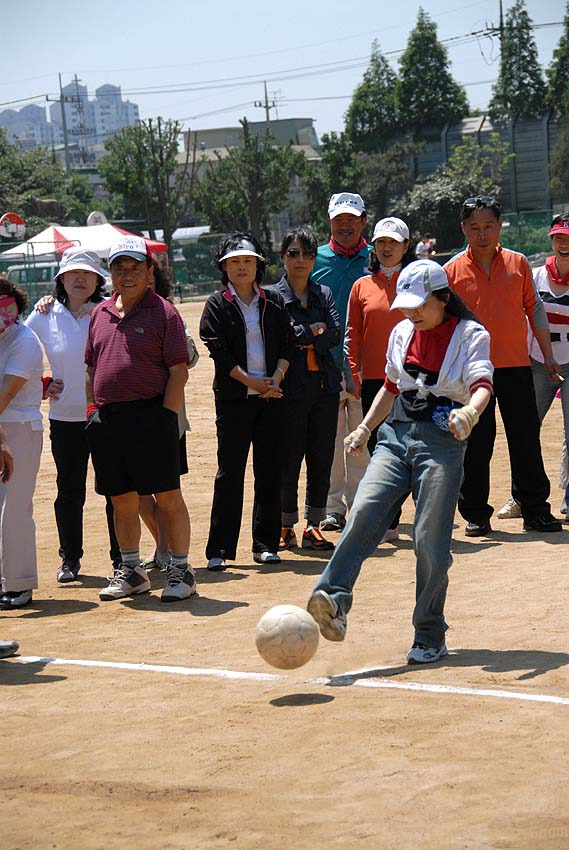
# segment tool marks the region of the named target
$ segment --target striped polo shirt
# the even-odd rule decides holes
[[[550,331],[553,355],[557,363],[562,364],[569,363],[569,287],[564,294],[556,295],[552,290],[550,277],[544,264],[534,271],[534,282],[544,304]],[[531,358],[543,363],[543,355],[536,339],[532,333],[530,333],[529,341]]]

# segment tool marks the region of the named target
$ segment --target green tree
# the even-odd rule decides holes
[[[340,192],[358,192],[364,172],[363,166],[355,152],[351,141],[345,133],[323,134],[321,140],[321,158],[319,162],[307,164],[304,176],[304,191],[305,201],[297,216],[311,223],[321,238],[325,238],[329,232],[328,206],[331,195]]]
[[[532,22],[525,7],[525,0],[517,0],[507,13],[501,43],[500,67],[497,81],[492,88],[492,96],[489,106],[489,114],[493,120],[516,116],[528,117],[537,115],[543,111],[545,100],[546,90],[533,32]]]
[[[550,168],[550,187],[552,192],[565,193],[569,184],[569,91],[563,99],[561,108],[562,116],[561,122],[555,147],[551,155]]]
[[[155,229],[163,229],[163,241],[167,244],[170,257],[172,256],[172,234],[184,220],[192,205],[195,177],[195,152],[188,148],[182,164],[178,160],[179,143],[182,127],[180,122],[159,118],[144,120],[125,128],[105,143],[107,153],[98,166],[112,197],[115,211],[144,222],[152,238],[155,238]]]
[[[400,70],[397,91],[401,128],[411,134],[416,139],[420,138],[424,130],[443,127],[447,123],[455,123],[468,114],[469,106],[465,91],[453,78],[450,71],[447,50],[437,39],[437,27],[424,10],[420,7],[415,28],[410,33],[406,48],[400,59]]]
[[[395,199],[411,189],[414,183],[414,179],[410,166],[414,156],[419,152],[421,146],[408,143],[395,143],[382,152],[376,153],[363,153],[358,155],[358,160],[362,167],[363,173],[360,184],[362,195],[365,199],[369,219],[373,222],[390,214],[391,206]]]
[[[512,155],[509,151],[508,145],[501,140],[499,134],[493,133],[484,145],[478,145],[476,139],[470,135],[455,147],[447,163],[441,166],[430,176],[417,182],[413,189],[395,203],[394,214],[398,214],[408,223],[414,239],[427,230],[436,234],[439,248],[456,248],[463,242],[459,219],[460,209],[465,198],[472,195],[489,194],[498,198],[503,175]]]
[[[547,78],[547,106],[556,112],[567,111],[567,105],[566,100],[569,95],[569,0],[568,0],[563,25],[563,31],[557,47],[554,52],[550,65],[546,72]]]
[[[362,82],[355,89],[345,117],[345,132],[355,151],[368,153],[382,150],[398,129],[398,115],[396,91],[397,77],[380,51],[378,40],[373,41],[369,66],[364,73]]]
[[[271,228],[271,215],[285,209],[288,204],[292,178],[303,173],[305,166],[303,154],[293,150],[292,145],[278,146],[272,137],[253,135],[249,132],[248,122],[243,118],[244,139],[241,146],[226,149],[225,157],[218,153],[216,161],[207,163],[205,173],[196,186],[196,207],[202,212],[213,229],[220,232],[243,231],[250,232],[261,241],[267,250],[272,249]]]

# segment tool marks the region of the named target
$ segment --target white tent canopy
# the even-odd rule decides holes
[[[129,232],[107,223],[98,225],[70,227],[55,225],[51,225],[43,231],[30,239],[1,253],[0,258],[8,260],[12,259],[16,262],[38,262],[58,259],[67,248],[75,246],[84,248],[96,252],[102,260],[107,258],[110,245],[116,240],[118,234],[124,234]],[[165,243],[146,239],[148,249],[153,253],[158,253],[166,250]]]

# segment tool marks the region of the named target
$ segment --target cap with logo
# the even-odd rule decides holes
[[[62,256],[59,268],[55,278],[56,283],[64,272],[81,270],[93,272],[97,274],[103,284],[107,281],[104,274],[101,270],[101,262],[99,257],[96,252],[79,247],[73,247],[65,250]]]
[[[231,257],[242,256],[254,256],[264,261],[265,259],[257,250],[254,245],[250,240],[244,238],[234,247],[228,247],[223,255],[217,259],[219,264]]]
[[[569,236],[569,221],[563,221],[563,220],[555,223],[547,235],[551,237],[558,234]]]
[[[409,240],[409,231],[408,227],[404,221],[395,217],[388,217],[378,221],[375,226],[372,238],[372,243],[380,237],[386,237],[391,238],[399,242]]]
[[[363,200],[359,194],[355,194],[345,192],[332,195],[329,202],[328,211],[329,218],[332,219],[343,213],[349,213],[359,217],[365,214],[365,205]]]
[[[397,280],[396,291],[396,297],[391,306],[391,310],[398,309],[416,309],[422,306],[434,291],[450,287],[446,271],[437,263],[430,260],[417,260],[406,266],[401,272]]]
[[[146,261],[148,254],[145,240],[141,237],[134,235],[122,235],[117,240],[113,242],[109,249],[108,262],[109,267],[119,257],[124,256],[132,258],[139,262]]]

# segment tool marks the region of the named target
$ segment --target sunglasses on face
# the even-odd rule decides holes
[[[317,256],[315,251],[301,251],[297,249],[288,249],[286,252],[286,256],[291,259],[297,259],[301,257],[309,259],[313,259]]]

